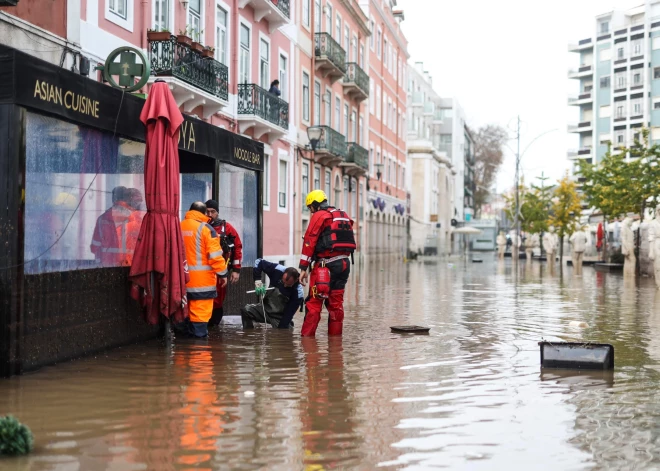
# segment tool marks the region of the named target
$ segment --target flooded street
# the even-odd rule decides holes
[[[177,341],[169,351],[159,342],[122,348],[91,358],[50,367],[32,374],[0,381],[0,414],[13,413],[35,432],[36,448],[30,457],[0,461],[2,470],[230,470],[429,469],[436,468],[482,470],[575,469],[660,469],[660,298],[651,279],[642,279],[636,287],[616,275],[602,275],[585,266],[583,277],[550,275],[545,264],[520,265],[517,277],[509,259],[499,263],[486,253],[483,264],[438,262],[374,263],[353,274],[349,290],[343,339],[328,338],[323,321],[316,339],[300,339],[301,312],[295,317],[295,333],[258,329],[246,333],[238,326],[225,326],[205,342]],[[615,374],[540,370],[538,340],[595,340],[615,344]],[[390,325],[419,324],[432,327],[428,336],[390,334]],[[585,322],[589,327],[572,327],[571,321]]]

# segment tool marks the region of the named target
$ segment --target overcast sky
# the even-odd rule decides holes
[[[542,172],[554,179],[560,178],[570,165],[567,159],[567,149],[577,147],[577,137],[566,132],[568,122],[578,123],[577,107],[567,107],[568,93],[577,94],[579,81],[567,79],[567,68],[579,66],[579,55],[567,51],[568,44],[591,36],[595,26],[595,16],[613,9],[627,9],[643,4],[643,0],[555,0],[551,2],[530,0],[398,0],[398,7],[404,10],[403,30],[409,42],[410,62],[422,61],[433,78],[434,88],[443,96],[455,96],[466,111],[468,125],[475,128],[490,123],[510,128],[512,137],[515,133],[515,118],[519,113],[522,121],[521,150],[540,133],[554,129],[558,130],[540,138],[532,144],[522,158],[523,173],[527,183]],[[515,159],[508,150],[507,154],[496,184],[499,192],[514,185]],[[515,150],[515,140],[509,143]]]

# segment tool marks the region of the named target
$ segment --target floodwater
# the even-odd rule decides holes
[[[66,363],[0,382],[0,414],[12,413],[32,428],[36,439],[36,451],[26,458],[0,460],[0,470],[291,470],[456,469],[485,470],[660,469],[660,299],[651,279],[625,280],[619,275],[601,275],[586,267],[580,278],[567,269],[562,280],[542,263],[520,264],[517,276],[510,259],[499,263],[486,254],[483,263],[445,262],[375,263],[355,272],[348,292],[344,338],[328,338],[322,324],[317,339],[300,339],[301,314],[297,314],[295,334],[267,329],[244,332],[237,326],[225,326],[204,343],[177,341],[170,349],[158,342],[118,349],[97,357]],[[538,340],[606,341],[615,345],[614,374],[540,370]],[[390,334],[389,325],[419,324],[431,327],[430,335]],[[572,327],[571,321],[585,322],[589,327]]]

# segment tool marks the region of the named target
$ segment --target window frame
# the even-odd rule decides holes
[[[238,74],[238,84],[247,84],[252,83],[252,59],[251,55],[252,51],[252,31],[251,24],[241,17],[239,19],[238,46],[239,59],[238,62],[239,69]],[[242,82],[242,59],[241,55],[246,52],[247,58],[247,73],[246,80]],[[248,32],[248,46],[247,51],[245,51],[241,38],[241,34],[244,28],[246,28]]]
[[[232,61],[227,60],[230,54],[231,48],[231,8],[223,1],[216,0],[215,4],[214,43],[216,47],[216,50],[214,55],[216,60],[226,66],[229,72],[230,64],[225,63]],[[225,36],[225,48],[224,52],[225,56],[225,62],[222,61],[220,55],[220,50],[218,42],[218,35],[219,31],[218,22],[218,10],[221,9],[226,13],[226,25],[224,26]],[[231,77],[231,73],[228,73],[228,77]]]
[[[307,70],[303,68],[302,73],[302,79],[301,84],[302,88],[301,93],[301,106],[302,108],[301,117],[304,122],[309,125],[311,117],[310,108],[310,98],[311,74]],[[307,79],[307,84],[305,84],[305,79]]]
[[[270,37],[266,36],[260,30],[259,35],[259,53],[258,57],[259,71],[259,85],[267,91],[268,91],[270,87],[271,75],[271,71],[272,63],[271,65],[272,50]],[[264,64],[263,65],[262,48],[263,44],[266,44],[268,49],[267,51],[266,74],[266,79],[264,83],[263,79],[263,72],[262,68]]]
[[[288,157],[285,152],[284,154],[280,153],[278,157],[278,200],[277,202],[278,212],[283,213],[288,213],[288,192],[287,192],[289,184],[289,164]],[[284,206],[281,205],[281,195],[284,194]],[[284,175],[284,189],[282,189],[282,175]],[[283,163],[285,171],[282,173],[282,167]]]
[[[110,9],[110,0],[105,1],[104,13],[105,19],[113,23],[130,32],[134,32],[134,0],[117,0],[115,1],[125,2],[126,16],[124,17]]]

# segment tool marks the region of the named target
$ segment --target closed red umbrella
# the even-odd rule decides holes
[[[178,323],[185,319],[186,284],[188,275],[179,217],[180,184],[178,142],[178,131],[183,121],[183,117],[166,83],[156,81],[151,89],[139,119],[146,125],[146,146],[144,172],[145,184],[145,197],[147,212],[143,219],[135,249],[129,278],[133,283],[131,294],[136,300],[140,301],[145,309],[145,320],[151,324],[158,324],[160,314]]]

